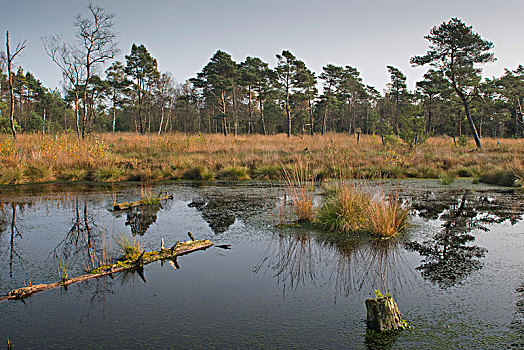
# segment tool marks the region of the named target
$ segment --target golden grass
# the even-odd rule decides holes
[[[283,168],[283,172],[282,179],[286,185],[288,191],[290,195],[295,213],[298,221],[301,222],[310,222],[314,220],[316,212],[313,200],[315,185],[310,173],[310,168],[308,163],[299,162],[301,163],[296,164],[290,169]]]
[[[0,183],[7,184],[48,181],[56,179],[103,181],[145,180],[150,181],[179,179],[191,168],[207,169],[205,179],[211,179],[216,175],[232,176],[236,173],[225,170],[245,169],[248,176],[236,176],[242,178],[279,179],[283,169],[302,160],[306,155],[311,170],[309,176],[319,179],[343,176],[358,178],[379,177],[400,178],[404,177],[435,178],[444,171],[456,174],[477,174],[472,176],[479,177],[494,166],[510,169],[523,167],[524,140],[506,139],[483,139],[483,151],[476,151],[473,142],[465,146],[455,146],[451,138],[445,137],[431,138],[414,150],[401,143],[382,145],[380,137],[362,134],[358,145],[354,135],[336,134],[294,136],[290,138],[283,134],[269,136],[257,135],[224,136],[216,134],[198,136],[185,134],[139,135],[132,133],[104,133],[89,135],[84,141],[73,135],[59,135],[20,134],[15,140],[6,135],[0,135]]]
[[[317,220],[319,223],[331,231],[349,234],[361,232],[384,238],[388,238],[393,237],[404,230],[408,224],[408,217],[409,209],[396,198],[388,198],[380,191],[373,191],[366,182],[346,182],[340,181],[336,188],[328,196],[323,205],[319,210]]]
[[[368,229],[372,234],[387,238],[393,237],[404,230],[408,224],[408,216],[409,210],[400,202],[398,198],[391,198],[387,199],[381,194],[380,197],[370,201],[369,205],[365,208],[365,212]]]

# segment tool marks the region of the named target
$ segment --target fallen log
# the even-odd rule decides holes
[[[121,210],[125,210],[138,206],[148,204],[151,200],[160,202],[162,200],[174,199],[173,195],[165,194],[167,195],[161,196],[163,197],[159,196],[149,200],[143,199],[137,201],[131,202],[126,202],[118,203],[114,205],[114,210],[120,211]]]
[[[176,246],[170,249],[164,249],[159,251],[143,252],[138,259],[130,259],[99,267],[83,275],[48,284],[41,284],[28,286],[11,291],[7,295],[0,297],[0,301],[5,300],[13,300],[25,298],[39,292],[60,287],[66,287],[71,284],[79,282],[93,279],[127,270],[139,268],[142,266],[158,260],[170,259],[176,259],[176,257],[190,253],[195,251],[207,249],[214,244],[208,240],[193,240],[184,242],[177,242]]]

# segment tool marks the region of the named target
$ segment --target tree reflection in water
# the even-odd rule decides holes
[[[424,257],[421,265],[417,267],[423,277],[436,284],[444,290],[462,281],[473,272],[482,268],[482,262],[487,250],[474,244],[475,236],[470,233],[475,230],[489,231],[486,225],[494,223],[500,223],[507,220],[513,225],[522,219],[524,209],[517,204],[519,200],[513,201],[503,194],[493,197],[466,191],[459,196],[451,196],[447,192],[440,193],[438,197],[431,193],[431,198],[427,196],[420,198],[413,203],[413,208],[418,211],[419,216],[430,219],[439,219],[443,221],[442,230],[437,233],[430,239],[420,242],[414,241],[407,244],[407,248],[417,252]]]
[[[73,217],[71,227],[62,241],[60,241],[53,251],[53,255],[58,259],[64,262],[71,261],[77,262],[81,260],[85,269],[91,269],[106,261],[106,229],[97,225],[93,216],[88,209],[88,202],[85,196],[81,202],[80,196],[75,196],[73,208]]]
[[[19,230],[16,222],[17,218],[17,209],[23,212],[27,204],[28,203],[18,203],[10,202],[10,211],[8,205],[4,203],[0,203],[0,233],[5,232],[10,232],[9,247],[8,251],[9,257],[9,275],[11,279],[13,276],[13,266],[16,258],[22,264],[27,263],[18,252],[17,248],[16,239],[22,240],[23,238],[21,233]],[[31,282],[31,278],[29,274],[29,283]]]
[[[126,218],[125,225],[130,227],[131,232],[132,236],[144,236],[151,226],[153,224],[157,221],[159,211],[170,207],[170,203],[166,201],[165,203],[142,205],[135,207],[122,211],[112,211],[113,215],[118,218],[125,214]]]
[[[315,234],[304,232],[298,234],[276,235],[261,255],[261,259],[253,271],[258,272],[263,268],[273,271],[278,283],[282,284],[284,293],[287,287],[294,289],[300,285],[309,282],[315,285],[319,279],[323,283],[333,283],[337,294],[341,293],[348,295],[364,290],[369,293],[376,289],[393,292],[409,281],[409,269],[405,268],[406,260],[403,255],[402,245],[398,239],[383,240],[365,239],[351,239],[340,237],[334,237],[319,233]]]
[[[216,234],[221,234],[225,232],[234,224],[237,219],[244,219],[265,209],[267,204],[267,194],[259,195],[256,190],[250,193],[246,193],[242,188],[237,191],[228,193],[227,196],[220,192],[201,193],[201,198],[194,199],[188,206],[196,209],[201,213],[202,217],[209,225],[212,231]]]

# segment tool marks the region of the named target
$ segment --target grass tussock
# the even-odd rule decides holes
[[[228,167],[224,169],[223,169],[217,173],[216,178],[222,180],[234,181],[241,180],[249,180],[250,176],[248,175],[247,168],[243,167],[238,167],[232,166],[234,167]]]
[[[114,182],[122,180],[124,176],[125,175],[123,170],[118,167],[113,165],[108,165],[110,166],[104,166],[98,169],[94,172],[94,178],[96,181],[105,182]]]
[[[141,253],[141,247],[140,243],[138,239],[134,237],[130,237],[124,234],[120,234],[116,239],[115,237],[115,242],[118,246],[122,255],[121,259],[125,260],[130,259],[136,259]]]
[[[315,185],[314,180],[311,179],[311,172],[308,164],[299,163],[290,169],[283,168],[283,180],[288,190],[297,219],[300,222],[311,222],[315,219],[316,211],[314,204],[314,195]]]
[[[199,166],[197,167],[193,167],[184,172],[182,176],[182,179],[187,180],[197,180],[210,181],[214,180],[215,176],[215,175],[212,171],[205,167]]]
[[[371,200],[368,207],[366,207],[364,211],[367,224],[367,228],[369,232],[380,237],[393,237],[404,230],[408,224],[408,209],[400,202],[398,198],[385,199],[381,194],[378,199]]]
[[[4,168],[0,170],[0,183],[3,185],[15,185],[24,183],[26,180],[23,169],[21,167],[17,166],[17,167],[8,168]]]
[[[441,184],[445,185],[449,185],[453,183],[455,181],[456,177],[456,175],[450,172],[444,171],[440,173],[438,177]]]
[[[408,208],[400,202],[398,198],[387,198],[381,193],[374,193],[362,183],[356,183],[340,182],[337,186],[326,199],[323,205],[319,210],[317,221],[322,225],[332,231],[346,233],[367,233],[378,237],[389,238],[394,236],[403,231],[408,226]]]

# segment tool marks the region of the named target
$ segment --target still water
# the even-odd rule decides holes
[[[60,184],[4,188],[0,192],[0,295],[29,284],[48,283],[58,280],[60,264],[64,264],[70,277],[78,275],[99,259],[118,256],[115,238],[122,233],[138,237],[143,249],[159,249],[162,238],[168,247],[180,240],[188,240],[187,231],[199,239],[209,239],[216,244],[231,244],[231,249],[212,248],[180,257],[177,270],[171,264],[158,262],[145,266],[143,276],[130,272],[40,293],[21,301],[0,302],[0,341],[11,340],[14,349],[135,348],[278,348],[344,349],[523,348],[524,341],[524,196],[506,189],[457,181],[450,186],[442,186],[436,181],[406,181],[382,183],[382,191],[399,195],[412,206],[410,230],[397,240],[379,241],[335,239],[314,228],[275,228],[275,221],[286,190],[273,184],[248,182],[233,184],[158,184],[149,189],[154,193],[167,192],[174,195],[174,200],[157,205],[120,212],[112,211],[113,198],[119,202],[137,200],[141,195],[141,186],[134,184],[104,185],[70,185]],[[378,337],[366,331],[364,302],[377,288],[391,292],[404,316],[413,326],[410,330]]]

